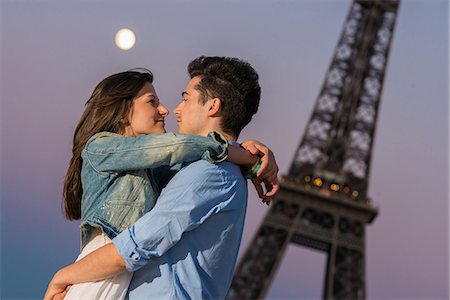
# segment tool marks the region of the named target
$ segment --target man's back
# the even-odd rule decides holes
[[[203,161],[198,161],[182,169],[169,183],[162,193],[153,210],[131,227],[128,236],[121,240],[116,239],[114,243],[123,257],[131,257],[127,262],[127,269],[134,270],[145,264],[145,266],[135,272],[129,291],[129,299],[157,298],[172,299],[187,299],[224,298],[230,285],[236,261],[243,230],[247,200],[247,187],[238,167],[226,162],[216,165]]]

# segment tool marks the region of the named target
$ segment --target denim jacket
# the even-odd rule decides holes
[[[141,135],[137,137],[126,137],[118,134],[107,132],[100,132],[91,137],[82,152],[82,169],[81,176],[83,191],[81,206],[81,250],[91,238],[93,228],[100,228],[111,239],[135,222],[148,211],[152,209],[162,188],[159,176],[154,174],[160,174],[167,177],[167,173],[180,171],[184,163],[188,163],[202,159],[215,163],[223,161],[227,158],[227,142],[219,133],[211,132],[207,137],[169,133]],[[151,172],[158,168],[160,172]]]

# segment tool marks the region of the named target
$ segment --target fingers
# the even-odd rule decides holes
[[[272,151],[265,146],[263,145],[254,144],[254,147],[259,150],[260,155],[262,158],[262,162],[260,170],[259,170],[257,175],[266,178],[274,175],[274,173],[278,173],[278,167],[276,163],[275,158]]]
[[[255,187],[255,188],[257,191],[259,198],[263,199],[264,197],[264,192],[260,181],[257,177],[256,179],[252,179],[252,182]]]
[[[71,287],[71,285],[70,285],[66,287],[64,291],[57,294],[53,296],[52,300],[63,300],[66,296]]]
[[[270,204],[271,200],[279,190],[280,188],[278,180],[278,173],[279,169],[277,164],[273,153],[268,147],[261,143],[257,141],[253,140],[246,140],[241,145],[253,155],[259,155],[261,158],[261,164],[260,168],[257,173],[257,178],[253,179],[252,181],[258,193],[259,198],[262,199],[262,202],[268,205]]]
[[[267,178],[272,176],[278,172],[278,168],[276,164],[274,156],[272,152],[268,147],[263,144],[253,140],[248,140],[240,144],[253,155],[259,155],[261,158],[261,166],[257,174],[258,177],[262,177]]]
[[[267,179],[272,180],[277,177],[278,173],[278,167],[274,161],[275,160],[268,160],[267,157],[263,157],[262,160],[261,167],[256,176]]]
[[[252,180],[253,186],[254,184],[256,191],[257,189],[258,196],[262,201],[264,203],[268,205],[270,204],[272,198],[271,196],[267,196],[267,192],[266,194],[264,193],[263,184],[267,191],[272,188],[271,184],[270,184],[264,180],[257,178],[256,178]]]
[[[56,294],[52,299],[55,300],[63,300],[66,295],[67,291],[64,291],[64,292]]]
[[[242,147],[246,148],[250,145],[255,144],[259,144],[263,145],[262,143],[256,140],[250,139],[248,140],[246,140],[243,142],[241,144]]]
[[[275,183],[271,183],[271,189],[264,195],[268,197],[273,197],[279,190],[279,183],[277,182]]]
[[[258,155],[259,151],[255,146],[253,143],[252,145],[250,145],[246,148],[245,149],[251,153],[253,155]]]
[[[44,296],[44,300],[50,300],[54,299],[55,295],[58,295],[56,294],[61,293],[61,290],[57,289],[56,289],[50,285],[49,286]]]
[[[261,165],[260,169],[257,173],[257,176],[260,177],[267,178],[268,176],[268,174],[272,174],[274,170],[273,160],[270,156],[270,154],[265,154],[261,156]]]
[[[260,168],[257,173],[257,177],[266,177],[267,172],[270,171],[268,168],[270,161],[269,162],[269,157],[265,155],[261,157],[261,164]]]
[[[264,179],[263,182],[266,192],[263,196],[264,196],[265,201],[262,201],[268,204],[269,204],[271,200],[279,190],[280,188],[277,178],[275,176],[275,179],[273,180]]]
[[[270,154],[272,151],[264,145],[262,144],[253,144],[254,147],[259,150],[260,154],[263,156],[269,155],[270,157]]]

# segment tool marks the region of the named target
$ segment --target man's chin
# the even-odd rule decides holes
[[[187,134],[183,128],[178,124],[178,131],[177,132],[181,134]]]
[[[179,134],[188,134],[192,135],[193,133],[190,132],[179,128],[178,131]]]
[[[207,132],[204,134],[201,132],[194,130],[189,129],[191,128],[183,128],[179,126],[178,129],[178,133],[180,134],[197,135],[201,136],[205,136],[209,133]]]

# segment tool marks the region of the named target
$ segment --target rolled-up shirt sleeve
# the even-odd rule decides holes
[[[114,245],[126,263],[126,268],[130,271],[135,271],[147,264],[152,258],[161,256],[177,243],[185,232],[193,230],[211,217],[234,206],[228,204],[237,194],[235,186],[237,181],[242,179],[230,178],[229,172],[225,175],[218,172],[218,166],[204,161],[193,163],[202,166],[193,168],[187,167],[177,174],[163,191],[153,209],[142,217],[134,224],[113,239]]]

